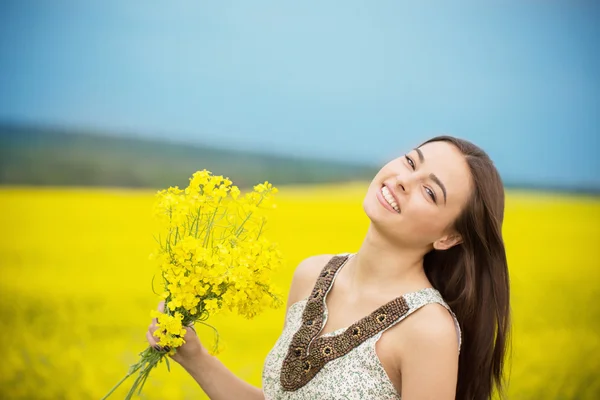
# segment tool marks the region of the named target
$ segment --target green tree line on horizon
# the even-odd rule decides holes
[[[357,164],[306,158],[298,158],[231,150],[145,139],[130,138],[85,132],[11,125],[0,125],[0,184],[9,185],[78,186],[106,186],[144,188],[157,188],[177,185],[186,186],[193,171],[207,169],[218,175],[228,176],[242,188],[267,180],[275,184],[322,183],[358,180],[370,180],[377,171],[376,167]]]

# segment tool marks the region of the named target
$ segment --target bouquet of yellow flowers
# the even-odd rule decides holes
[[[274,207],[272,199],[278,190],[267,182],[254,186],[254,190],[242,196],[239,189],[227,178],[216,176],[205,169],[194,173],[187,188],[172,187],[158,192],[155,213],[165,226],[165,232],[157,237],[158,248],[150,257],[158,262],[165,290],[161,295],[165,302],[164,313],[153,311],[152,316],[158,320],[155,336],[159,341],[160,350],[150,347],[141,352],[139,362],[131,366],[127,374],[104,398],[109,396],[131,375],[138,374],[125,399],[130,399],[137,391],[139,395],[152,369],[164,360],[169,368],[168,356],[173,355],[184,342],[185,328],[197,322],[205,324],[207,319],[223,309],[235,312],[250,319],[268,307],[277,307],[282,304],[281,296],[271,282],[271,274],[281,263],[281,254],[275,245],[262,236],[267,218],[259,214],[260,209]]]

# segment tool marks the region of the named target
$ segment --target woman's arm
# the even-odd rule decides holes
[[[264,400],[264,394],[262,390],[251,385],[236,376],[220,361],[216,357],[212,356],[206,350],[200,355],[180,363],[184,368],[196,381],[202,388],[209,398],[215,400],[243,399],[254,400]]]
[[[453,320],[445,308],[436,304],[430,304],[422,308],[404,322],[402,339],[397,341],[400,346],[398,354],[401,377],[401,385],[402,399],[411,400],[455,400],[458,371],[458,340]]]

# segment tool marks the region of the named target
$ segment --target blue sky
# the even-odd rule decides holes
[[[532,1],[474,2],[452,3],[448,2],[354,1],[148,1],[9,1],[4,1],[0,15],[0,121],[67,126],[278,153],[380,163],[398,155],[432,135],[447,133],[473,140],[489,152],[507,182],[600,189],[600,45],[600,7],[593,1],[546,2]]]

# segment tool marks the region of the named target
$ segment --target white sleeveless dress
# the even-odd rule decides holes
[[[460,350],[461,338],[460,328],[456,317],[437,290],[429,288],[406,294],[383,306],[351,326],[320,336],[320,332],[327,319],[327,310],[325,299],[340,269],[353,254],[345,253],[333,257],[323,270],[310,296],[291,305],[288,311],[284,330],[265,360],[262,379],[264,395],[267,400],[287,400],[342,399],[346,400],[401,399],[382,365],[375,351],[376,343],[384,332],[423,306],[432,303],[439,303],[447,309],[454,319]]]

